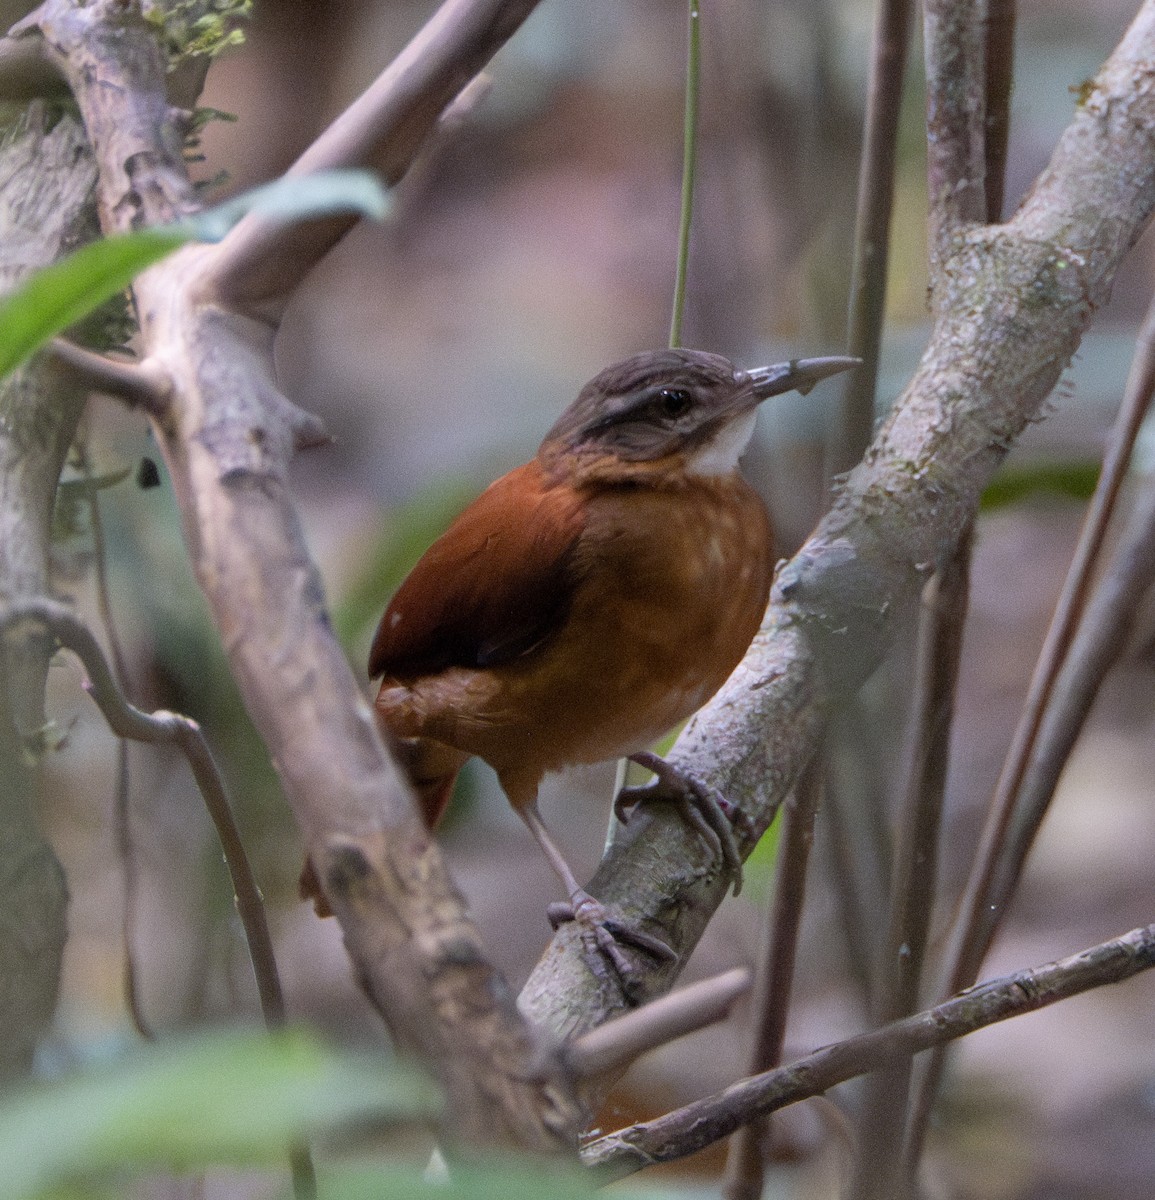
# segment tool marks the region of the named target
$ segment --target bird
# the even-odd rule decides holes
[[[622,941],[662,957],[673,953],[658,939],[626,927],[581,887],[538,812],[538,791],[543,775],[570,766],[628,757],[654,771],[657,783],[623,792],[614,806],[622,817],[637,799],[674,800],[739,879],[741,867],[728,809],[709,788],[676,772],[648,748],[704,704],[728,678],[750,645],[766,611],[776,558],[766,505],[737,469],[762,399],[791,390],[803,391],[859,362],[847,357],[811,358],[743,371],[722,356],[687,348],[638,353],[596,374],[550,429],[533,458],[492,483],[426,551],[388,603],[371,646],[368,676],[380,680],[375,705],[378,722],[415,789],[430,829],[441,819],[462,766],[474,755],[491,765],[511,806],[524,821],[566,889],[567,903],[551,907],[551,920],[579,920],[622,975]]]

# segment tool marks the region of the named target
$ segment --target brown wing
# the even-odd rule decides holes
[[[563,622],[573,594],[572,556],[583,525],[579,502],[569,488],[548,486],[535,459],[496,481],[461,514],[445,534],[432,545],[403,582],[385,612],[376,633],[369,660],[370,678],[385,674],[402,678],[434,673],[450,666],[485,667],[513,660],[541,644]]]

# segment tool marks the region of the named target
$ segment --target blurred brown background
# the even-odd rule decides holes
[[[284,324],[277,354],[286,392],[326,420],[335,444],[301,457],[296,490],[337,624],[360,674],[373,624],[402,572],[470,494],[527,456],[582,382],[615,357],[666,342],[673,279],[681,163],[685,5],[668,0],[547,0],[493,66],[488,93],[433,145],[398,191],[390,223],[356,230],[306,286]],[[685,341],[749,364],[841,350],[872,6],[853,0],[718,0],[704,7],[701,152]],[[931,1157],[936,1194],[1028,1200],[1149,1200],[1155,1186],[1155,981],[1145,978],[976,1035],[960,1053]],[[1052,490],[1095,460],[1123,388],[1134,332],[1150,294],[1150,244],[1135,252],[1041,423],[1014,453],[1011,466],[1041,484],[981,520],[944,844],[944,874],[958,889],[1081,518],[1081,504]],[[182,551],[170,492],[123,485],[104,494],[112,590],[138,703],[182,709],[203,722],[226,769],[273,920],[292,1010],[355,1042],[380,1038],[350,979],[337,928],[295,900],[300,847],[267,762],[241,710]],[[1139,644],[1112,678],[1067,774],[1017,906],[985,974],[1043,962],[1154,919],[1152,648]],[[276,176],[406,42],[434,6],[385,0],[256,0],[246,45],[213,65],[203,103],[237,115],[206,128],[201,177],[229,174],[214,196]],[[185,768],[158,750],[132,749],[132,820],[141,893],[134,938],[146,1012],[161,1030],[256,1009],[220,855]],[[52,710],[70,737],[49,763],[45,815],[68,873],[73,898],[64,1001],[46,1062],[68,1062],[129,1038],[120,984],[123,877],[111,826],[115,749],[66,660],[52,672]],[[557,885],[483,767],[471,773],[444,842],[496,959],[518,986],[547,939],[544,907]],[[1135,11],[1131,0],[1035,0],[1021,4],[1008,202],[1012,208],[1043,164],[1074,107],[1073,89],[1095,72]],[[904,123],[880,404],[896,397],[927,338],[920,72]],[[765,410],[746,471],[772,499],[786,555],[819,516],[827,389]],[[866,1018],[849,976],[827,852],[819,845],[789,1041],[799,1052],[860,1030]],[[744,1013],[647,1061],[624,1082],[606,1125],[650,1113],[720,1087],[743,1071]],[[813,1104],[781,1119],[778,1195],[834,1195],[843,1155],[827,1104]],[[613,767],[576,772],[550,787],[542,806],[578,865],[590,870],[602,845]],[[907,678],[903,655],[867,689],[875,730],[866,799],[887,805],[899,772]],[[741,899],[727,901],[689,970],[699,975],[754,958],[769,877],[765,860]],[[152,452],[143,422],[105,404],[92,410],[92,446],[98,472],[118,469]],[[91,544],[83,535],[60,546],[60,588],[92,602]],[[717,1155],[682,1170],[715,1170]]]

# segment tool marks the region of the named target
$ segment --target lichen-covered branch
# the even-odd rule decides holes
[[[856,689],[881,661],[899,628],[911,622],[922,584],[974,516],[982,489],[1021,430],[1037,416],[1155,205],[1155,1],[1147,0],[1118,48],[1095,78],[1046,169],[1010,222],[959,232],[941,266],[934,333],[918,369],[863,461],[848,478],[832,509],[794,559],[780,568],[766,621],[744,661],[716,697],[687,727],[669,757],[675,766],[741,802],[757,835],[763,831],[814,750],[827,710]],[[590,891],[689,953],[729,885],[709,868],[704,847],[673,818],[646,812],[602,863]],[[581,1032],[623,1008],[624,998],[589,976],[570,930],[562,929],[525,987],[523,1007],[561,1035]],[[676,968],[658,967],[644,991],[659,994]]]
[[[28,1070],[36,1042],[53,1016],[65,936],[66,885],[58,862],[40,832],[36,807],[39,773],[34,761],[45,735],[44,686],[51,649],[50,639],[36,633],[0,643],[0,905],[6,917],[0,926],[0,1080]],[[49,362],[34,362],[0,380],[0,601],[12,602],[42,596],[48,591],[50,532],[56,485],[83,405],[83,393]],[[47,264],[96,230],[93,194],[96,171],[79,122],[37,101],[0,133],[0,290],[10,290],[32,269]]]

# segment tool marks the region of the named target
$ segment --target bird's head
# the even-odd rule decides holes
[[[858,365],[859,359],[840,357],[804,359],[743,372],[722,356],[699,351],[672,349],[637,354],[603,370],[589,382],[544,438],[537,455],[549,472],[579,481],[655,480],[674,473],[717,477],[733,471],[752,434],[757,406],[765,398],[792,390],[807,391],[823,378]]]

